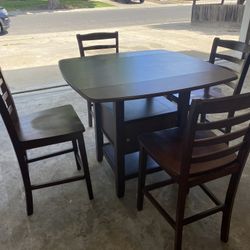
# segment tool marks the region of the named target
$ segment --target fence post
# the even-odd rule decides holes
[[[192,8],[191,17],[191,22],[195,21],[194,20],[194,14],[195,10],[196,0],[193,0]]]

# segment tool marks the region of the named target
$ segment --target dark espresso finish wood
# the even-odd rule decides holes
[[[116,131],[115,126],[118,117],[115,117],[115,113],[116,107],[114,102],[110,103],[110,102],[101,104],[101,113],[102,129],[106,136],[112,144],[114,144],[117,136],[120,137],[122,132],[123,139],[119,144],[123,149],[123,153],[131,153],[139,150],[139,146],[137,136],[142,133],[158,130],[164,129],[164,128],[176,126],[177,122],[177,118],[176,105],[171,103],[163,97],[155,97],[153,98],[145,99],[141,99],[126,101],[125,100],[123,104],[124,108],[124,112],[119,111],[117,115],[120,115],[119,119],[123,122],[119,125],[116,126],[120,128]]]
[[[228,97],[209,100],[193,100],[188,117],[186,125],[184,129],[176,128],[168,129],[146,134],[139,136],[139,140],[141,148],[140,155],[140,163],[137,206],[138,210],[142,210],[144,195],[148,198],[175,230],[175,249],[180,250],[182,243],[182,236],[183,226],[211,215],[218,212],[222,212],[221,240],[227,243],[228,239],[231,214],[238,184],[250,150],[250,129],[249,125],[250,117],[250,93]],[[175,183],[179,186],[175,220],[168,214],[152,195],[150,191],[163,186],[164,182],[145,185],[146,173],[147,156],[150,156],[171,178],[165,182],[165,185]],[[185,203],[186,197],[191,187],[199,185],[208,197],[215,203],[215,207],[186,218],[184,217]],[[232,176],[231,177],[224,202],[220,202],[216,196],[203,184],[205,183],[228,175]],[[233,118],[222,118],[215,122],[199,122],[200,115],[205,114],[216,114],[234,112],[238,111]],[[217,134],[207,129],[219,130],[227,125],[232,127],[232,131],[225,134]]]
[[[161,50],[157,51],[146,51],[101,55],[83,58],[75,58],[60,60],[59,65],[60,69],[64,78],[83,98],[95,103],[96,111],[96,132],[97,160],[102,160],[103,153],[102,148],[103,142],[102,133],[103,131],[113,147],[113,155],[109,149],[103,152],[114,170],[116,178],[117,195],[121,198],[124,194],[125,180],[127,179],[126,162],[126,155],[134,152],[139,149],[137,138],[141,133],[154,131],[172,127],[177,125],[184,126],[186,121],[190,91],[196,89],[202,88],[215,85],[233,80],[237,78],[235,74],[223,68],[179,53]],[[180,93],[181,99],[180,105],[178,105],[178,115],[176,105],[170,102],[163,96],[169,93]],[[137,167],[131,171],[135,177],[136,175]]]
[[[89,198],[93,200],[93,195],[91,183],[88,166],[87,156],[83,137],[84,127],[71,105],[67,105],[31,114],[27,116],[18,116],[14,101],[0,69],[0,112],[10,137],[19,163],[24,185],[26,198],[27,214],[29,215],[33,214],[33,200],[32,191],[38,189],[66,183],[85,179],[87,186]],[[84,175],[79,175],[72,177],[40,184],[33,185],[30,179],[29,172],[29,168],[28,164],[40,160],[67,153],[74,152],[75,157],[78,170],[84,169]],[[72,148],[30,159],[27,157],[27,150],[68,141],[72,143]]]
[[[94,33],[82,34],[77,34],[76,36],[78,44],[80,54],[81,58],[86,56],[86,51],[92,50],[96,50],[100,51],[108,49],[115,49],[116,53],[120,52],[119,51],[119,45],[118,32],[98,32]],[[89,127],[92,127],[93,105],[94,104],[89,101],[87,102],[88,118]],[[87,45],[89,41],[94,41],[95,44]],[[108,44],[97,44],[102,42],[104,39],[106,43],[110,43]]]
[[[137,138],[141,133],[153,131],[176,126],[177,122],[177,118],[176,105],[171,103],[164,97],[153,97],[146,99],[141,99],[125,101],[121,101],[110,103],[101,103],[101,118],[102,130],[111,143],[110,147],[113,147],[113,154],[111,150],[104,150],[104,155],[109,162],[115,174],[117,196],[121,198],[124,194],[125,188],[125,180],[137,176],[138,168],[138,164],[131,163],[131,157],[126,157],[126,154],[130,154],[139,150],[139,146]],[[151,163],[148,167],[152,169]],[[156,170],[160,168],[152,167]]]
[[[119,50],[119,44],[118,33],[117,31],[115,32],[99,32],[84,34],[77,34],[76,36],[78,43],[80,55],[82,57],[87,56],[85,55],[87,50],[100,50],[114,48],[118,54]],[[102,40],[108,40],[107,43],[109,44],[97,44],[98,42],[100,43],[101,41]],[[95,41],[95,45],[87,45],[87,41]]]
[[[220,84],[224,82],[229,82],[236,79],[236,75],[228,70],[221,67],[180,53],[161,50],[157,51],[149,51],[133,52],[103,55],[94,56],[83,58],[78,58],[64,59],[59,61],[59,66],[63,76],[70,86],[86,99],[95,102],[103,102],[123,100],[136,99],[148,97],[164,95],[168,93],[183,92]]]

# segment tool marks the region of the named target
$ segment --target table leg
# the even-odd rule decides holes
[[[101,116],[101,107],[99,103],[94,103],[94,109],[95,127],[95,133],[96,151],[96,155],[97,159],[99,162],[103,160],[103,135],[102,131]]]
[[[114,103],[115,126],[115,130],[114,151],[114,171],[115,175],[116,193],[119,198],[124,196],[125,188],[125,164],[124,143],[124,121],[124,101],[119,101]]]
[[[190,91],[185,91],[187,92],[183,92],[179,93],[179,99],[177,107],[178,105],[178,125],[180,128],[184,128],[186,124],[188,111],[189,109]]]

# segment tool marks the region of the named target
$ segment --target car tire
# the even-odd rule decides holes
[[[0,34],[2,34],[4,30],[3,29],[1,22],[0,24]]]
[[[140,3],[144,3],[144,0],[140,0]]]

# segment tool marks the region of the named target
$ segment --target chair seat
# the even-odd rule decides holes
[[[19,127],[17,127],[18,135],[20,142],[28,147],[34,147],[34,143],[36,146],[47,145],[47,140],[52,139],[60,141],[67,141],[67,135],[71,135],[75,133],[84,133],[85,129],[73,108],[71,105],[66,105],[64,106],[58,107],[34,113],[20,118]],[[73,139],[70,136],[69,140]]]
[[[183,132],[178,128],[172,128],[151,133],[145,134],[139,136],[139,141],[154,160],[168,173],[172,176],[178,177],[180,174],[182,154],[184,153],[182,149],[183,145]],[[190,176],[194,176],[198,174],[202,174],[223,166],[236,158],[237,157],[233,154],[226,157],[204,163],[196,163],[191,165],[190,170]],[[207,147],[194,148],[193,156],[198,156],[208,152],[210,153],[218,151],[227,147],[227,144],[223,143],[222,144],[218,144]],[[196,139],[211,137],[215,136],[214,132],[208,131],[200,131],[196,135]]]

